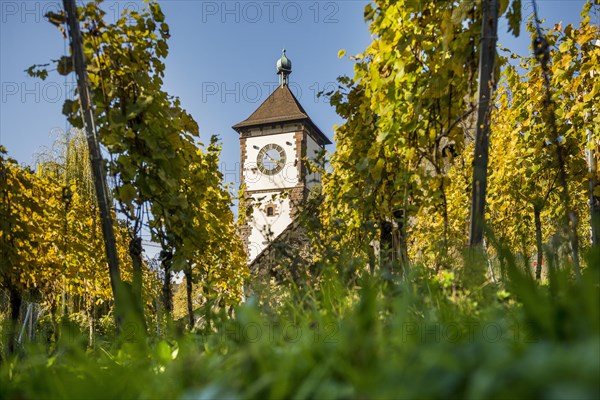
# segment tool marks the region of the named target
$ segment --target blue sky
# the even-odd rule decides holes
[[[202,140],[206,142],[211,134],[219,134],[223,144],[221,167],[227,181],[235,183],[235,190],[239,179],[239,151],[238,138],[231,126],[247,117],[269,95],[277,81],[275,63],[284,47],[293,64],[290,86],[312,118],[329,137],[333,138],[332,126],[342,122],[325,100],[316,98],[316,93],[333,85],[337,76],[352,73],[352,61],[336,57],[339,49],[346,49],[349,55],[360,53],[372,40],[363,19],[363,11],[366,1],[222,1],[180,0],[161,2],[171,33],[170,52],[166,62],[165,90],[181,99],[183,106],[199,122]],[[0,143],[8,149],[9,155],[23,163],[32,163],[37,150],[52,143],[56,131],[66,129],[66,122],[60,111],[64,99],[69,98],[75,85],[72,76],[67,79],[52,72],[46,81],[26,77],[24,70],[35,63],[44,63],[66,54],[67,48],[59,32],[42,17],[46,12],[56,10],[62,1],[18,1],[0,0],[0,82],[1,86],[0,121]],[[562,20],[564,24],[578,22],[584,0],[539,0],[539,11],[547,27]],[[506,34],[507,23],[502,21],[499,28],[500,43],[520,53],[526,52],[530,42],[525,33],[516,39]],[[143,3],[136,1],[106,2],[108,19],[114,18],[124,8],[139,8]],[[532,12],[531,2],[523,0],[524,18]]]

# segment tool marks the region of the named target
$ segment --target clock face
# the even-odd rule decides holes
[[[280,146],[276,144],[271,143],[266,145],[259,151],[257,159],[257,165],[259,170],[263,173],[267,175],[273,175],[281,171],[285,165],[286,159],[286,154],[284,149]]]

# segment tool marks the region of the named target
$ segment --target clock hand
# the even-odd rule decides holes
[[[280,164],[278,163],[282,160],[276,160],[267,153],[265,153],[265,156],[269,158],[272,161],[277,164]]]

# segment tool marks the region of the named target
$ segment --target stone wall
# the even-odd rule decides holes
[[[297,280],[301,276],[301,272],[310,264],[309,240],[305,230],[297,221],[295,221],[261,253],[255,259],[250,265],[250,269],[252,274],[258,277],[275,277],[278,281],[287,280]]]

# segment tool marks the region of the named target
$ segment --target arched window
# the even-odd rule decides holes
[[[273,216],[274,214],[274,208],[272,206],[268,206],[270,207],[267,207],[267,216]]]

